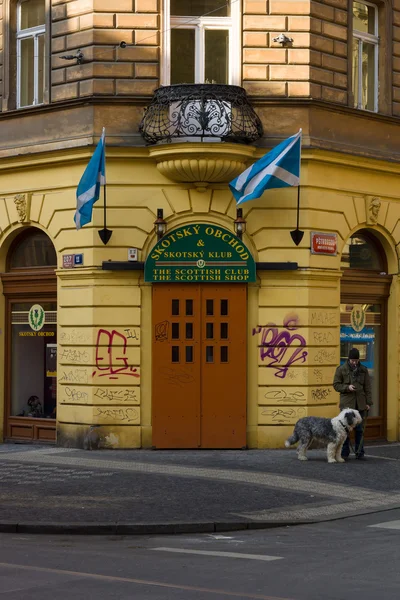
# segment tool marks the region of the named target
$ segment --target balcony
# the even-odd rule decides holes
[[[170,180],[183,183],[193,183],[202,192],[209,183],[225,183],[231,180],[245,169],[255,150],[251,144],[264,134],[261,122],[248,100],[244,89],[237,86],[210,84],[180,84],[162,87],[156,90],[152,101],[145,113],[140,126],[140,133],[150,146],[149,155],[156,160],[158,170]]]
[[[249,102],[245,90],[238,86],[210,84],[179,84],[157,88],[152,101],[147,109],[140,125],[140,133],[148,144],[165,143],[170,143],[174,141],[221,141],[234,143],[249,144],[260,138],[263,133],[262,124]]]

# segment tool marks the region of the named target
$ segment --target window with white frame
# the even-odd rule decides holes
[[[45,0],[20,0],[17,5],[17,27],[16,32],[17,54],[17,108],[42,104],[44,101],[45,77]]]
[[[354,102],[355,107],[366,110],[374,111],[378,111],[378,55],[379,47],[378,24],[378,9],[376,5],[365,2],[353,1],[353,36],[352,59],[352,78]]]
[[[238,16],[238,2],[232,3],[226,0],[164,0],[164,43],[163,81],[164,85],[183,83],[203,83],[232,84],[239,83]]]

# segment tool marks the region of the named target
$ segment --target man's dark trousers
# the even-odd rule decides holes
[[[355,432],[355,451],[357,457],[364,457],[364,446],[363,439],[364,425],[365,425],[364,421],[367,411],[359,411],[362,418],[362,423],[356,426],[354,430]],[[343,445],[341,454],[342,458],[348,458],[350,453],[350,440],[348,435]]]

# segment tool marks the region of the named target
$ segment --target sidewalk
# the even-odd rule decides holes
[[[327,464],[325,451],[309,451],[309,462],[298,461],[294,450],[202,451],[186,451],[116,450],[88,451],[51,447],[5,444],[0,446],[0,532],[106,534],[145,534],[210,532],[272,527],[324,521],[400,507],[400,444],[367,447],[368,460],[364,462],[353,459],[344,464]]]

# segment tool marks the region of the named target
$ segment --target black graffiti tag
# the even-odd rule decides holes
[[[161,342],[168,340],[168,334],[169,322],[167,321],[163,321],[158,323],[155,325],[155,340]]]

